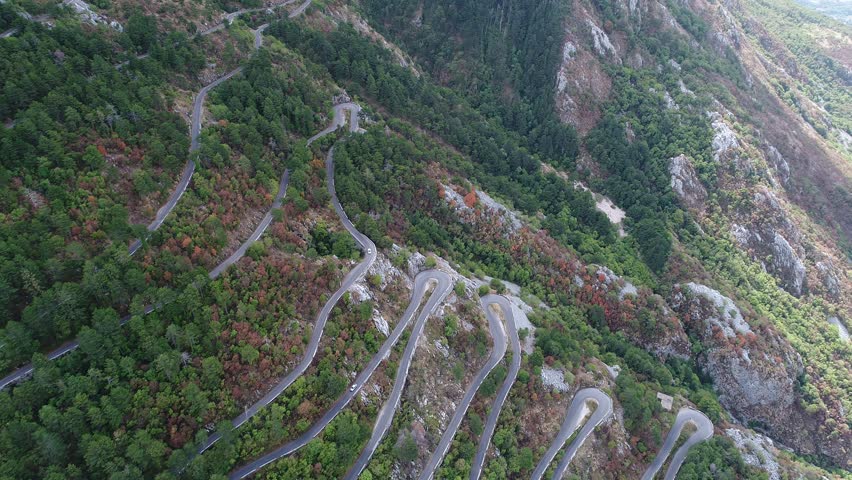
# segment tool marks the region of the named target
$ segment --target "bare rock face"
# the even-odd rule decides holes
[[[711,121],[712,127],[714,131],[714,137],[712,141],[712,147],[714,151],[714,158],[716,162],[721,162],[730,152],[735,153],[739,146],[739,142],[736,134],[725,121],[722,115],[717,112],[708,112],[707,114]]]
[[[790,168],[788,162],[774,146],[769,145],[766,151],[766,157],[774,168],[777,176],[783,185],[787,185],[790,178]]]
[[[804,250],[801,233],[787,217],[776,196],[770,190],[759,190],[754,194],[752,203],[747,210],[736,212],[731,228],[731,233],[738,245],[777,279],[780,286],[794,296],[800,296],[806,291],[806,270],[803,260]]]
[[[685,155],[682,154],[669,160],[669,172],[671,176],[671,187],[684,205],[691,209],[702,209],[707,196],[706,190],[699,179],[691,162]]]
[[[795,296],[800,296],[803,290],[805,274],[805,267],[786,238],[776,231],[774,234],[772,246],[773,254],[773,266],[783,281],[787,290]]]
[[[830,260],[816,262],[816,268],[819,273],[820,278],[828,294],[832,297],[836,298],[840,296],[840,280],[836,269]]]
[[[621,64],[621,60],[618,56],[618,53],[615,46],[611,42],[607,34],[590,19],[586,20],[593,43],[595,51],[602,57],[611,56],[615,58],[617,63]]]
[[[797,379],[804,372],[801,358],[788,342],[770,326],[745,317],[734,301],[709,287],[693,282],[676,287],[669,303],[681,317],[686,329],[699,338],[705,350],[696,357],[699,367],[712,378],[721,403],[736,419],[762,426],[771,437],[802,453],[810,454],[819,453],[843,464],[849,448],[849,438],[829,439],[820,428],[824,423],[819,414],[812,415],[805,412],[802,406],[802,398],[797,388]]]

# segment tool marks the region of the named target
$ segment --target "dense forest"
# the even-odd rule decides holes
[[[778,288],[778,281],[725,238],[708,234],[673,192],[668,159],[688,155],[703,186],[710,189],[725,172],[713,154],[714,129],[705,110],[728,92],[720,85],[699,85],[705,73],[742,86],[747,79],[736,60],[663,33],[629,38],[664,65],[672,58],[684,69],[689,95],[673,68],[607,67],[614,84],[596,126],[581,138],[552,108],[564,24],[574,5],[553,0],[531,5],[516,0],[433,2],[363,0],[357,11],[416,60],[417,74],[361,28],[325,15],[342,4],[315,4],[308,18],[286,19],[286,11],[251,13],[209,36],[164,31],[160,20],[139,10],[128,13],[123,31],[82,23],[66,9],[29,2],[0,3],[0,30],[19,29],[0,41],[0,158],[0,372],[33,362],[32,378],[0,390],[0,477],[66,479],[217,478],[304,433],[329,410],[384,342],[376,317],[392,328],[409,302],[411,272],[426,268],[451,268],[459,281],[427,335],[449,353],[436,365],[420,353],[409,384],[432,368],[461,385],[492,345],[481,318],[479,296],[510,293],[501,280],[517,285],[535,331],[523,329],[521,337],[534,336],[500,416],[482,476],[489,479],[528,478],[552,440],[538,422],[563,417],[576,387],[598,386],[617,403],[618,417],[595,431],[589,461],[610,478],[638,478],[659,450],[677,412],[662,409],[658,391],[705,413],[717,428],[714,437],[691,450],[677,478],[769,479],[722,430],[737,425],[698,359],[713,347],[689,318],[681,317],[666,304],[679,283],[700,279],[734,296],[757,333],[781,332],[808,368],[795,380],[801,406],[828,439],[848,435],[850,348],[824,326],[822,300],[795,297]],[[269,479],[342,478],[364,448],[395,375],[409,333],[405,333],[359,396],[304,448],[266,466],[258,475]],[[363,254],[332,208],[324,159],[334,145],[335,190],[348,217],[379,248],[384,276],[374,272],[333,307],[315,359],[301,378],[238,429],[230,424],[303,358],[318,312]],[[360,478],[383,478],[416,472],[439,424],[419,417],[422,401],[405,395],[388,433]],[[482,384],[435,477],[467,478],[492,401],[512,362],[509,353]],[[364,108],[360,134],[336,132],[308,146],[306,140],[330,123],[332,97],[344,91]],[[243,69],[208,95],[198,150],[190,154],[185,113],[199,88],[236,65]],[[272,203],[281,177],[290,178],[282,208],[271,210],[274,221],[241,260],[213,279],[208,272],[246,241]],[[169,194],[186,160],[198,164],[191,183],[162,228],[148,235],[144,227]],[[811,477],[847,474],[818,454],[804,460],[825,466],[796,470],[803,459],[779,451],[782,466]],[[625,234],[596,205],[596,197],[576,181],[605,194],[626,211]],[[671,5],[672,14],[691,35],[705,35],[710,26],[687,8]],[[260,0],[205,2],[205,15],[261,6]],[[609,1],[593,3],[610,30],[630,28]],[[713,196],[707,221],[722,231],[727,196]],[[80,348],[53,361],[43,354],[74,339]],[[251,29],[268,22],[262,49],[250,51]],[[23,19],[17,9],[56,16],[51,26]],[[568,391],[545,382],[543,370],[563,372]],[[116,0],[91,2],[100,12],[120,12]],[[735,336],[729,354],[758,345]],[[214,432],[223,438],[201,455],[198,448]],[[842,109],[843,93],[830,89],[829,104]],[[486,191],[511,213],[490,206],[479,194]],[[128,256],[128,243],[142,238],[142,250]],[[816,59],[809,66],[815,73],[831,66]],[[491,279],[469,290],[463,279]],[[668,91],[674,92],[678,109],[666,108]],[[419,422],[427,423],[427,440],[416,434]],[[586,478],[589,472],[569,470],[570,478]],[[768,433],[758,421],[747,426]]]

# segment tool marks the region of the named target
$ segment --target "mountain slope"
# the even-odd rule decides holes
[[[30,372],[0,386],[0,477],[33,478],[222,478],[340,478],[363,471],[362,478],[525,478],[547,466],[548,450],[585,388],[613,407],[576,450],[566,474],[580,478],[639,478],[655,464],[682,409],[700,410],[713,425],[712,438],[691,448],[677,478],[852,478],[852,344],[837,331],[852,318],[849,28],[785,1],[623,0],[385,0],[307,2],[242,0],[201,2],[100,0],[78,12],[53,1],[8,0],[0,4],[2,112],[0,186],[0,368]],[[185,161],[197,169],[160,229],[147,236],[144,227],[177,181]],[[506,354],[468,401],[467,388],[510,327],[522,350]],[[477,299],[502,294],[515,313],[500,319]],[[431,461],[444,434],[453,437],[439,466]],[[244,254],[237,262],[216,265],[233,250]],[[126,255],[128,242],[143,238],[137,254]],[[460,424],[451,420],[460,405],[467,410]]]

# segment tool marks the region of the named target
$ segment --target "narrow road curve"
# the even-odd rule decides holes
[[[505,298],[495,295],[487,295],[480,298],[480,304],[488,322],[490,334],[494,344],[490,355],[487,361],[477,374],[465,393],[435,450],[420,475],[419,480],[431,480],[446,454],[455,435],[476,393],[486,378],[506,354],[508,340],[506,331],[501,320],[490,306],[495,305],[503,309],[500,300],[507,303]],[[511,311],[505,314],[507,318],[511,315]]]
[[[333,106],[333,117],[330,125],[318,133],[308,139],[307,145],[310,145],[317,140],[335,131],[346,123],[346,118],[345,114],[348,110],[350,114],[349,131],[353,133],[357,133],[362,131],[359,126],[359,114],[362,108],[358,104],[351,102],[337,104]]]
[[[642,480],[652,480],[662,467],[681,434],[684,427],[689,423],[695,426],[696,430],[675,453],[665,474],[664,480],[673,480],[686,457],[689,449],[693,446],[712,437],[714,429],[712,422],[702,412],[689,408],[682,408],[678,413],[674,424],[669,432],[659,453],[642,477]]]
[[[356,480],[366,467],[379,444],[391,425],[394,414],[400,402],[402,392],[406,382],[408,373],[417,345],[420,336],[431,313],[431,308],[425,308],[418,317],[400,360],[393,386],[388,399],[380,410],[370,439],[356,462],[350,469],[344,479],[349,480]],[[434,275],[438,282],[435,292],[430,298],[430,302],[435,301],[435,305],[442,303],[453,287],[451,279],[445,272],[435,271]]]
[[[265,215],[250,237],[231,255],[208,273],[210,279],[215,279],[225,270],[232,265],[240,260],[245,254],[248,248],[258,240],[272,222],[273,218],[273,211],[280,208],[288,186],[289,176],[289,169],[285,169],[279,184],[279,189],[277,194],[270,209]]]
[[[194,104],[191,131],[191,141],[190,152],[197,150],[200,127],[201,110],[205,99],[208,92],[220,84],[242,71],[242,66],[218,79],[202,89],[197,96]],[[157,229],[173,208],[184,192],[188,185],[195,168],[195,162],[190,158],[185,167],[177,188],[170,197],[167,203],[159,210],[155,219],[148,227],[149,232]],[[29,377],[34,372],[33,364],[25,364],[0,380],[0,390]],[[268,226],[265,216],[264,220],[249,240],[242,245],[235,254],[225,260],[229,265],[234,263],[242,257],[249,246],[260,237]],[[47,354],[48,360],[54,360],[74,350],[80,346],[78,340],[74,340],[52,351]],[[289,171],[284,171],[276,200],[279,206],[272,206],[273,209],[280,207],[280,198],[285,194]],[[269,24],[264,24],[255,31],[255,48],[259,48],[262,44],[262,33]],[[133,241],[128,249],[131,256],[136,253],[143,243],[138,239]],[[215,278],[226,268],[219,265],[210,273],[211,278]],[[351,106],[341,106],[339,110],[349,109],[354,112],[360,111],[360,107],[356,103]],[[351,130],[357,131],[357,114],[353,113]],[[158,306],[150,305],[145,307],[144,314],[148,314],[155,310]],[[132,316],[125,316],[120,320],[121,325],[126,324]],[[275,8],[289,4],[296,0],[289,0],[281,4],[268,8]],[[338,108],[335,106],[335,122],[337,122]],[[267,216],[271,219],[271,211]]]
[[[310,4],[311,4],[312,0],[306,0],[289,14],[289,18],[293,18],[299,15],[305,11]]]
[[[272,402],[279,396],[298,378],[309,368],[317,352],[323,333],[325,325],[332,310],[339,300],[348,289],[363,277],[372,265],[377,257],[376,246],[369,238],[357,230],[348,217],[340,204],[335,190],[333,157],[334,147],[328,153],[326,160],[327,187],[334,208],[343,226],[350,234],[364,253],[364,259],[344,277],[338,290],[334,292],[318,314],[312,333],[304,355],[301,361],[294,369],[259,400],[249,407],[241,414],[232,420],[232,425],[235,429],[240,427],[260,410]],[[199,447],[198,454],[203,453],[218,441],[221,437],[221,433],[217,432],[212,435]],[[324,132],[334,131],[327,128]],[[314,136],[309,142],[319,137]]]
[[[285,169],[279,184],[279,189],[271,207],[251,236],[230,256],[210,271],[208,275],[211,280],[216,278],[227,268],[240,260],[251,245],[259,239],[271,223],[273,218],[273,211],[281,206],[283,199],[286,194],[289,178],[289,170]],[[0,380],[0,390],[29,377],[34,369],[33,364],[26,364]],[[47,354],[48,360],[54,360],[74,350],[79,347],[79,341],[76,339]],[[143,311],[143,315],[147,315],[160,307],[162,305],[147,305]],[[120,319],[120,325],[125,325],[133,316],[127,315]]]
[[[297,0],[287,0],[278,4],[267,6],[242,9],[226,14],[221,22],[208,29],[202,31],[197,35],[205,36],[223,29],[226,25],[231,23],[240,16],[247,13],[255,13],[263,11],[275,9],[289,5],[295,2]]]
[[[503,296],[489,295],[482,300],[489,305],[498,305],[502,310],[507,326],[513,356],[508,373],[496,396],[483,429],[476,454],[472,463],[469,480],[476,480],[480,478],[485,459],[491,440],[496,429],[496,425],[501,411],[509,394],[510,390],[516,379],[521,365],[521,348],[515,320],[515,312],[510,302]],[[489,310],[486,308],[486,316]]]
[[[592,432],[601,422],[612,414],[612,402],[609,396],[594,387],[579,390],[573,399],[561,428],[553,442],[534,470],[530,480],[540,480],[546,470],[568,439],[580,426],[581,422],[588,412],[587,402],[591,402],[597,405],[594,411],[568,449],[566,453],[558,465],[552,478],[556,480],[560,479],[576,452]]]
[[[158,229],[174,208],[186,190],[193,175],[196,166],[191,154],[199,149],[199,137],[204,104],[207,94],[213,89],[242,71],[244,67],[238,67],[204,87],[199,92],[194,102],[190,127],[191,143],[189,151],[190,155],[176,187],[166,202],[158,211],[154,219],[147,227],[147,232],[152,232]],[[254,31],[254,49],[259,49],[262,45],[262,34],[269,24],[264,24]],[[129,255],[134,255],[142,245],[141,239],[135,239],[129,247]],[[282,6],[286,3],[277,6]]]
[[[344,393],[323,416],[298,438],[281,446],[257,459],[240,467],[229,474],[230,479],[242,479],[254,473],[261,468],[281,458],[289,455],[306,445],[320,433],[357,395],[378,367],[387,357],[396,344],[418,310],[430,284],[436,285],[421,312],[417,322],[424,322],[437,308],[449,292],[451,281],[445,273],[435,270],[428,270],[418,274],[415,278],[411,301],[393,331],[354,382],[355,389],[347,389]]]
[[[196,166],[191,154],[199,149],[199,136],[204,102],[209,91],[241,72],[244,68],[238,67],[201,89],[194,101],[190,132],[191,136],[190,155],[176,187],[166,202],[158,211],[154,219],[147,227],[148,232],[152,232],[158,229],[174,208],[188,187]],[[129,254],[133,256],[143,243],[138,238],[129,246]]]

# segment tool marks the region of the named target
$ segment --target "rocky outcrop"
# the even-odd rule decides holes
[[[804,265],[784,236],[775,231],[773,236],[772,247],[773,255],[772,262],[775,270],[780,276],[784,284],[784,288],[795,296],[800,296],[803,290],[805,274],[805,269]]]
[[[698,366],[713,379],[713,384],[722,405],[738,420],[762,426],[771,437],[805,454],[820,453],[843,465],[850,447],[848,438],[829,439],[820,431],[823,420],[819,414],[810,415],[802,407],[803,400],[797,386],[799,378],[804,372],[801,358],[785,338],[764,322],[746,318],[732,299],[709,287],[694,282],[675,287],[670,304],[680,316],[688,331],[699,339],[704,349],[697,357]]]
[[[837,299],[840,295],[840,280],[838,276],[838,273],[833,264],[830,260],[816,262],[816,268],[819,274],[819,277],[828,295]]]
[[[776,175],[783,185],[788,184],[790,177],[790,168],[788,163],[781,153],[773,146],[770,144],[766,150],[766,157],[770,164],[774,169]]]
[[[669,172],[671,176],[671,187],[685,206],[691,209],[702,209],[707,196],[706,190],[699,179],[695,170],[689,158],[682,154],[669,160]]]
[[[831,317],[827,319],[829,323],[837,328],[839,336],[842,341],[849,342],[850,340],[850,335],[848,330],[838,317]]]
[[[756,261],[760,262],[767,271],[773,274],[782,288],[796,296],[800,296],[806,291],[806,269],[803,261],[804,251],[801,233],[788,218],[779,200],[771,190],[762,189],[755,192],[749,206],[734,212],[731,233],[737,244]]]
[[[589,18],[587,18],[586,23],[592,38],[595,51],[602,57],[610,56],[616,59],[617,63],[621,64],[621,60],[618,56],[618,53],[615,46],[611,42],[606,33]]]
[[[714,131],[714,137],[712,141],[712,147],[714,151],[714,161],[720,162],[725,159],[730,152],[735,154],[739,147],[739,143],[736,134],[725,121],[722,115],[717,112],[708,112],[707,115],[711,120],[711,124]]]
[[[769,480],[781,480],[781,468],[776,459],[776,454],[777,450],[772,440],[766,436],[739,428],[727,428],[725,433],[734,443],[741,452],[744,460],[748,465],[754,466],[763,470],[767,473]]]
[[[107,24],[112,28],[120,32],[123,32],[123,26],[116,21],[110,20],[95,12],[89,4],[81,0],[64,0],[63,5],[70,7],[79,15],[81,20],[92,25],[103,24]]]

